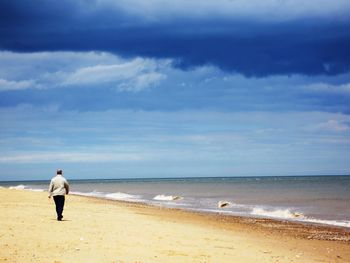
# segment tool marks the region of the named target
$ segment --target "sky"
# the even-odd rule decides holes
[[[185,0],[172,1],[168,0],[63,0],[58,2],[51,0],[0,0],[0,180],[48,180],[60,167],[68,179],[223,176],[331,175],[350,175],[350,2],[346,0],[311,0],[306,2],[301,0]]]

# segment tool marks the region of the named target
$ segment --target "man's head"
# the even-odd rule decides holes
[[[62,170],[60,169],[58,169],[56,173],[58,175],[62,175]]]

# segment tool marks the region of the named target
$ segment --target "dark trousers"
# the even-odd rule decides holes
[[[53,196],[55,203],[56,207],[57,219],[60,220],[63,218],[62,214],[64,206],[65,200],[65,196],[61,195],[56,195],[58,196]]]

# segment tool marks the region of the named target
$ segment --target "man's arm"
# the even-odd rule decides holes
[[[66,190],[66,194],[69,194],[69,185],[67,181],[65,181],[64,185]]]
[[[48,193],[48,198],[51,198],[53,189],[53,180],[51,180],[48,191],[49,195]]]

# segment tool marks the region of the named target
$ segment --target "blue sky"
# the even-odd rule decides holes
[[[125,1],[98,0],[60,1],[15,1],[3,0],[0,6],[0,180],[47,179],[55,173],[56,168],[62,168],[68,178],[89,178],[209,176],[350,174],[350,39],[350,2],[341,0],[279,1],[236,0],[198,1],[133,0]]]

